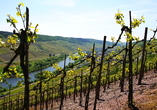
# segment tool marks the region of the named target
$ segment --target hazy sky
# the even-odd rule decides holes
[[[140,18],[143,14],[147,23],[141,25],[141,26],[134,30],[133,31],[133,35],[139,37],[143,38],[145,26],[146,27],[153,29],[155,29],[157,25],[157,1],[155,0],[6,0],[0,0],[0,30],[3,31],[11,31],[14,29],[7,23],[6,22],[7,14],[11,14],[12,17],[18,18],[18,22],[20,20],[16,15],[16,8],[18,4],[22,2],[23,3],[30,9],[30,20],[34,25],[38,23],[39,25],[39,34],[51,35],[55,35],[67,37],[93,38],[103,40],[103,36],[105,35],[107,36],[107,40],[111,40],[111,36],[117,37],[119,36],[121,27],[115,22],[114,16],[118,9],[121,10],[125,17],[126,24],[129,25],[128,20],[129,22],[129,16],[128,18],[129,11],[132,11],[132,17],[136,18]],[[153,32],[149,31],[148,37],[150,38],[152,36]],[[21,28],[21,23],[19,23],[17,28]],[[124,36],[122,41],[126,41]],[[24,13],[25,9],[26,8],[22,8]]]

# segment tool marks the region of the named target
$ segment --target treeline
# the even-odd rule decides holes
[[[42,35],[38,35],[38,37],[37,41],[53,41],[62,40],[72,43],[77,43],[81,44],[86,43],[93,43],[93,42],[102,44],[102,41],[100,40],[89,39],[81,38],[75,38],[69,37],[55,36]]]
[[[64,58],[64,54],[61,54],[57,56],[51,56],[48,58],[40,60],[30,61],[29,64],[29,72],[32,72],[40,70],[48,67],[52,66],[52,64],[56,63],[63,60]],[[18,73],[22,73],[22,70],[20,66],[18,65],[16,66],[17,70]],[[14,76],[16,74],[13,73],[12,75]],[[0,72],[2,72],[2,69],[0,69]],[[14,68],[16,67],[12,67],[10,68]]]
[[[46,68],[47,67],[53,66],[51,65],[55,63],[56,63],[64,59],[64,54],[61,54],[57,56],[51,56],[48,58],[40,60],[38,60],[34,62],[30,62],[29,65],[29,71],[31,72]]]
[[[38,41],[53,41],[62,40],[67,41],[73,43],[77,43],[82,44],[86,42],[87,43],[98,43],[102,44],[102,40],[89,39],[83,38],[77,38],[67,37],[57,36],[43,35],[39,34],[38,37],[39,38],[35,40]],[[0,38],[6,38],[9,36],[7,35],[11,35],[14,33],[4,31],[0,31]]]
[[[6,37],[13,34],[14,33],[4,31],[0,31],[0,38],[8,38]]]
[[[98,44],[96,43],[101,44],[104,42],[101,40],[90,39],[84,38],[77,38],[67,37],[57,36],[43,35],[39,34],[38,37],[39,38],[35,40],[38,42],[39,41],[44,41],[42,42],[47,41],[62,41],[60,40],[65,41],[66,41],[70,43],[75,43],[83,45],[85,43],[93,43]],[[14,33],[4,31],[0,31],[0,38],[6,38],[9,36],[7,35],[11,35]],[[112,42],[107,41],[106,44],[107,45],[112,45]]]

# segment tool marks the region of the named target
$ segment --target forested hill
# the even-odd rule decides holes
[[[80,44],[87,43],[96,43],[101,44],[102,42],[102,40],[91,39],[83,38],[77,38],[69,37],[55,36],[43,35],[39,34],[38,37],[39,38],[35,40],[38,41],[44,41],[42,42],[47,41],[55,41],[60,40],[67,41],[71,43],[76,43]],[[0,38],[6,38],[8,35],[12,35],[14,33],[4,31],[0,31]],[[107,45],[111,45],[111,42],[107,42]]]
[[[39,58],[48,57],[50,53],[54,55],[63,53],[66,54],[74,52],[76,52],[78,47],[82,48],[84,52],[85,51],[90,51],[92,47],[92,46],[95,42],[96,48],[97,49],[101,50],[103,41],[101,40],[92,39],[82,38],[76,38],[68,37],[56,36],[42,35],[38,35],[38,38],[36,39],[36,43],[30,45],[29,51],[30,53],[30,58]],[[13,53],[9,50],[5,48],[0,48],[0,61],[4,61],[8,59],[8,55],[10,57],[12,54]],[[8,35],[12,35],[14,33],[4,31],[0,31],[0,38],[4,39],[7,38]],[[107,45],[112,45],[112,42],[107,41],[106,44]]]

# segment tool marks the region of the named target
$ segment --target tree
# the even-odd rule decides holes
[[[24,78],[25,89],[24,94],[24,105],[22,109],[29,110],[29,79],[28,62],[28,52],[29,46],[30,44],[35,42],[35,38],[37,38],[37,36],[36,32],[38,31],[37,26],[38,28],[38,24],[34,27],[32,25],[32,23],[29,23],[29,10],[26,6],[26,11],[23,15],[21,12],[21,6],[25,6],[24,5],[23,3],[20,3],[16,9],[17,9],[17,11],[16,15],[21,18],[23,25],[23,29],[21,29],[19,30],[16,25],[18,22],[15,18],[10,15],[6,15],[8,16],[7,23],[10,23],[10,26],[13,26],[14,30],[13,31],[13,35],[8,36],[8,38],[7,42],[2,45],[2,41],[0,42],[0,46],[2,46],[10,48],[14,53],[14,54],[13,58],[11,58],[9,63],[5,66],[3,70],[3,74],[8,74],[16,73],[17,76],[23,76]],[[19,75],[17,75],[17,74],[21,74],[14,71],[17,69],[9,69],[9,68],[13,62],[19,55],[20,57],[20,67],[22,68],[23,74]],[[34,30],[32,32],[31,29],[32,28],[34,28]]]

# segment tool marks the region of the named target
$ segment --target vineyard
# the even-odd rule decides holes
[[[15,51],[15,57],[20,56],[20,65],[23,71],[24,81],[24,88],[22,88],[21,92],[16,93],[7,95],[0,97],[0,110],[42,110],[44,109],[49,110],[53,110],[57,109],[62,110],[65,106],[64,104],[66,100],[71,100],[79,106],[83,106],[84,110],[89,110],[90,102],[92,92],[92,102],[93,100],[92,109],[97,110],[98,101],[103,100],[101,96],[104,93],[109,89],[115,85],[116,85],[120,88],[117,90],[123,93],[127,88],[128,92],[128,99],[127,103],[129,108],[133,110],[139,109],[135,106],[137,101],[134,101],[134,86],[143,84],[142,82],[145,76],[144,72],[145,73],[151,70],[157,71],[157,41],[155,37],[157,29],[153,30],[153,35],[148,41],[147,37],[148,29],[147,26],[144,31],[144,35],[143,40],[133,36],[132,30],[138,27],[145,22],[143,16],[139,19],[131,18],[131,10],[129,13],[129,18],[130,24],[128,27],[123,20],[124,16],[119,10],[115,15],[116,22],[121,26],[119,37],[116,41],[112,36],[113,46],[106,46],[106,36],[104,36],[102,51],[100,55],[95,51],[96,47],[94,43],[90,53],[83,52],[82,48],[78,48],[77,53],[68,55],[69,58],[75,61],[67,66],[65,66],[66,60],[64,62],[64,68],[59,67],[56,63],[52,65],[56,70],[57,75],[49,71],[42,71],[42,67],[40,74],[40,80],[34,83],[30,84],[28,76],[28,48],[30,43],[33,43],[35,38],[37,37],[35,31],[37,31],[37,24],[33,33],[30,31],[28,22],[29,12],[27,7],[26,14],[26,22],[25,29],[18,33],[14,32],[20,39],[19,48],[14,48],[7,46]],[[9,70],[9,66],[10,66],[14,59],[11,59],[11,62],[4,68],[3,73],[3,78],[6,78],[8,74],[12,74],[11,72],[17,73],[13,70]],[[125,35],[126,37],[126,42],[121,46],[116,46]],[[13,27],[16,29],[15,23],[10,16],[10,21],[8,20],[9,23],[12,23]],[[1,44],[1,39],[0,38],[0,46],[5,46]],[[27,34],[31,36],[27,39]],[[17,54],[17,50],[22,51]],[[136,83],[133,81],[136,77]],[[103,89],[103,93],[99,91]],[[13,36],[13,39],[18,37]],[[128,87],[125,86],[127,82]],[[20,13],[19,16],[23,16]],[[65,59],[68,57],[65,55]],[[19,75],[20,78],[23,75]],[[20,4],[19,9],[20,11]],[[18,40],[14,39],[12,40]]]

